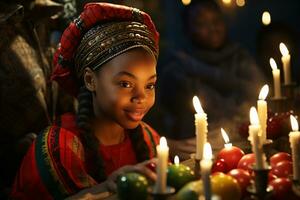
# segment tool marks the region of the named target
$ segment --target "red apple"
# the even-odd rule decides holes
[[[292,158],[290,154],[285,152],[281,152],[277,153],[271,156],[270,158],[270,162],[272,169],[278,162],[283,161],[285,160],[290,161],[292,162]]]
[[[254,153],[249,153],[251,154],[247,154],[242,157],[239,162],[237,168],[246,170],[247,171],[248,171],[251,175],[253,170],[252,169],[253,165],[255,162],[255,157]]]
[[[289,199],[288,196],[292,194],[292,182],[287,178],[277,178],[270,182],[269,185],[273,187],[273,192],[272,197],[277,200],[282,200]]]
[[[212,167],[211,173],[220,172],[226,173],[228,172],[228,168],[224,160],[225,159],[218,159],[217,161],[216,159],[216,163],[215,161]]]
[[[245,155],[243,151],[240,148],[233,146],[229,147],[226,147],[222,149],[219,153],[217,157],[217,159],[223,159],[225,162],[228,168],[226,169],[229,171],[233,169],[237,168],[238,163],[243,156]]]
[[[249,135],[248,130],[250,123],[251,122],[247,122],[240,124],[238,128],[238,132],[243,138],[247,138]]]
[[[275,139],[281,136],[281,120],[282,122],[281,118],[278,117],[278,115],[276,115],[268,119],[267,124],[267,138],[271,139]]]
[[[247,191],[246,190],[247,188],[250,184],[251,176],[248,171],[241,169],[234,169],[230,171],[229,170],[228,175],[229,175],[236,179],[238,182],[240,186],[242,194],[242,196],[245,196]]]
[[[273,180],[279,178],[270,171],[268,174],[268,182],[271,182]]]
[[[293,169],[292,162],[284,160],[279,162],[272,168],[271,173],[277,176],[278,177],[284,177],[288,178],[293,173]]]

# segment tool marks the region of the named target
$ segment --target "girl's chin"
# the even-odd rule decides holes
[[[125,124],[123,124],[123,127],[126,129],[134,129],[138,127],[141,121],[137,121],[135,122],[129,122]]]

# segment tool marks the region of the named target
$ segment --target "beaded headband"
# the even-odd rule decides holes
[[[98,68],[111,59],[124,52],[134,48],[141,47],[147,50],[157,59],[158,55],[158,49],[156,48],[153,33],[150,32],[146,25],[139,22],[124,21],[126,22],[118,22],[108,23],[103,25],[99,25],[94,27],[86,33],[82,39],[80,44],[77,50],[75,58],[75,65],[76,73],[78,77],[82,76],[85,67],[89,67],[94,70],[98,69]]]

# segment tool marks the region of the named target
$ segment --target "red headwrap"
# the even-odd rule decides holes
[[[146,13],[130,7],[106,3],[90,3],[85,5],[84,10],[78,18],[67,27],[63,34],[60,42],[60,46],[57,50],[54,56],[54,71],[52,75],[52,80],[57,81],[59,85],[69,93],[74,96],[78,95],[79,85],[77,78],[75,74],[74,65],[74,57],[79,44],[83,36],[86,32],[97,24],[101,23],[117,21],[137,21],[147,26],[148,30],[152,33],[154,40],[154,45],[158,52],[158,47],[159,35],[149,15]]]

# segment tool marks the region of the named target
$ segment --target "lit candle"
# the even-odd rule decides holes
[[[208,125],[207,120],[207,116],[204,112],[201,106],[201,104],[199,98],[196,96],[194,96],[193,99],[193,104],[196,111],[195,118],[196,145],[196,160],[200,160],[202,159],[204,143],[205,144],[207,140],[207,127]]]
[[[296,119],[293,115],[290,115],[290,119],[293,132],[292,130],[289,134],[289,139],[292,152],[293,170],[293,179],[299,181],[300,181],[300,161],[299,157],[300,145],[300,135],[298,123]]]
[[[280,71],[277,67],[275,60],[272,58],[271,57],[269,61],[272,68],[273,79],[274,85],[274,98],[279,98],[281,97],[281,93],[280,76]]]
[[[232,142],[231,144],[227,134],[223,128],[221,128],[221,133],[224,140],[225,141],[224,148],[218,153],[217,160],[221,160],[222,158],[226,164],[228,172],[229,171],[233,169],[237,168],[238,163],[240,159],[244,156],[244,152],[239,148],[235,146],[232,146]]]
[[[167,173],[167,169],[169,152],[169,148],[165,137],[161,137],[160,140],[160,144],[156,146],[157,154],[157,158],[158,158],[156,170],[157,174],[157,179],[156,183],[155,188],[156,193],[164,193],[166,192],[167,178],[166,180]]]
[[[210,176],[212,164],[212,151],[211,146],[209,143],[205,143],[204,148],[203,154],[203,158],[200,163],[201,171],[201,178],[203,182],[205,199],[209,200],[210,198],[211,200],[211,187]]]
[[[281,59],[283,64],[284,79],[284,83],[286,84],[290,84],[291,82],[291,78],[290,61],[290,55],[288,50],[285,44],[284,43],[280,43],[279,47],[280,49],[280,51],[282,55]]]
[[[265,143],[267,136],[266,132],[267,124],[267,102],[265,100],[268,94],[269,90],[269,88],[267,84],[263,86],[261,90],[258,98],[260,99],[257,102],[257,106],[259,119],[262,131],[262,135],[261,140],[262,138],[262,143]]]
[[[266,166],[265,160],[266,158],[263,152],[262,145],[260,137],[261,137],[260,130],[261,132],[261,126],[260,128],[259,122],[258,115],[256,110],[255,107],[251,107],[250,112],[250,122],[251,124],[249,126],[249,139],[251,143],[252,147],[252,150],[255,155],[256,167],[258,169],[264,169]]]

